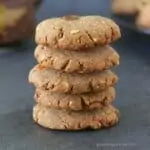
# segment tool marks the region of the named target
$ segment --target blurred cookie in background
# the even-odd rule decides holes
[[[150,0],[137,0],[136,7],[139,12],[145,11],[143,10],[148,8],[146,8],[149,4],[150,6]]]
[[[136,4],[137,0],[112,0],[112,9],[113,13],[121,15],[132,15],[136,13],[137,11]]]
[[[38,1],[32,0],[31,1],[27,0],[6,0],[8,1],[3,0],[1,1],[0,2],[0,45],[5,45],[11,43],[20,41],[33,35],[34,34],[35,26],[35,12],[37,4]]]
[[[139,11],[139,15],[138,15],[136,23],[139,28],[141,28],[150,29],[150,4],[148,5],[146,5],[144,9],[140,12]]]
[[[112,5],[111,3],[112,9],[112,13],[115,14],[115,18],[120,22],[120,24],[124,25],[132,29],[136,29],[136,31],[139,31],[148,34],[150,34],[150,0],[112,0]]]

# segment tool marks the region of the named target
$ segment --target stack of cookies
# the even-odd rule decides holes
[[[46,128],[62,130],[78,130],[90,128],[91,129],[98,129],[115,125],[119,119],[119,111],[111,105],[111,104],[115,98],[115,89],[114,87],[118,80],[117,75],[109,70],[119,64],[119,56],[115,50],[108,45],[120,38],[120,29],[112,20],[98,16],[64,16],[66,17],[47,19],[39,24],[36,29],[36,42],[38,45],[34,53],[35,57],[39,64],[32,69],[29,75],[29,81],[37,88],[35,94],[35,100],[37,103],[33,110],[33,118],[35,122]]]

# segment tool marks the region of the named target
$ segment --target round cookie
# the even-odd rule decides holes
[[[109,88],[100,92],[96,93],[91,93],[76,95],[66,94],[62,94],[46,91],[39,89],[37,89],[34,97],[36,102],[41,105],[46,106],[51,108],[60,109],[72,110],[76,111],[85,110],[89,110],[101,108],[111,103],[115,98],[116,93],[115,92],[115,88],[111,87],[109,87]]]
[[[91,129],[99,129],[113,126],[114,125],[119,121],[119,111],[113,107],[111,106],[107,106],[100,109],[89,111],[78,111],[80,112],[53,109],[39,105],[36,105],[33,109],[33,120],[40,125],[46,128],[58,130],[72,130]]]
[[[69,74],[58,71],[45,68],[44,69],[41,65],[37,65],[30,71],[29,76],[29,82],[34,84],[36,88],[42,88],[43,90],[47,90],[53,92],[65,93],[76,94],[91,92],[97,91],[97,92],[105,89],[109,87],[109,86],[113,86],[117,83],[118,79],[117,75],[116,75],[112,72],[108,70],[101,72],[96,72],[87,74],[83,74],[71,73]]]
[[[109,46],[99,47],[91,49],[84,51],[75,51],[61,50],[57,50],[57,51],[46,46],[40,45],[36,48],[34,55],[38,62],[39,63],[43,66],[49,68],[59,70],[70,73],[72,72],[81,73],[87,73],[97,71],[101,71],[109,69],[117,65],[119,65],[119,56],[117,52],[111,47]]]
[[[76,50],[83,50],[91,48],[100,45],[100,46],[109,44],[110,43],[115,41],[121,37],[121,35],[119,27],[110,19],[105,18],[100,16],[63,16],[65,17],[57,18],[53,18],[42,21],[37,27],[36,30],[35,40],[37,44],[46,45],[54,49]]]

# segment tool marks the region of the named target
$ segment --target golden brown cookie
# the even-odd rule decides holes
[[[119,111],[112,106],[107,106],[100,109],[89,111],[71,111],[52,109],[40,105],[36,105],[33,110],[33,120],[40,125],[46,128],[58,130],[72,130],[91,129],[99,129],[113,126],[114,125],[119,121]]]
[[[112,3],[112,9],[113,13],[121,15],[132,15],[136,13],[137,11],[137,9],[136,4],[138,0],[113,0]]]
[[[77,51],[59,50],[55,50],[48,47],[47,46],[39,45],[36,49],[34,55],[38,62],[39,63],[43,66],[49,68],[71,73],[71,72],[82,73],[87,73],[95,71],[101,71],[109,69],[117,65],[119,65],[119,56],[117,52],[112,48],[109,46],[99,47],[84,51]]]
[[[112,72],[108,70],[101,72],[96,72],[87,74],[83,74],[71,73],[69,74],[58,71],[45,68],[39,65],[37,65],[30,71],[29,78],[29,82],[34,84],[36,88],[42,88],[43,90],[47,90],[53,92],[66,93],[75,94],[100,91],[105,89],[109,87],[109,86],[113,86],[117,83],[118,79],[117,75],[116,75]]]
[[[116,93],[115,92],[115,88],[111,87],[107,88],[107,89],[97,93],[91,93],[75,95],[67,94],[62,94],[46,91],[39,89],[37,89],[34,97],[36,102],[40,104],[40,105],[47,106],[51,108],[60,109],[72,110],[76,111],[83,110],[90,110],[94,109],[101,108],[111,103],[115,98]]]
[[[100,45],[100,46],[109,44],[110,43],[120,38],[121,35],[119,27],[112,20],[99,16],[63,16],[65,17],[48,19],[43,21],[37,26],[35,39],[37,44],[45,44],[54,49],[76,50],[84,50]]]

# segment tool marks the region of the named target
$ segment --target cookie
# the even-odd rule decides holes
[[[145,6],[145,7],[139,14],[137,18],[136,23],[139,28],[142,28],[147,29],[145,28],[149,29],[150,27],[150,14],[149,16],[150,12],[150,5],[149,5]]]
[[[113,87],[109,87],[109,88],[100,92],[96,93],[92,93],[76,95],[66,94],[62,94],[46,91],[39,89],[37,89],[34,97],[36,102],[40,104],[40,105],[47,106],[51,108],[60,109],[72,110],[76,111],[83,110],[90,110],[94,109],[101,108],[109,104],[115,99],[115,94],[116,96],[115,90]]]
[[[47,90],[53,92],[66,93],[75,94],[100,91],[105,89],[109,87],[109,86],[113,86],[117,83],[118,79],[117,75],[116,75],[112,72],[108,70],[101,72],[96,72],[87,74],[83,74],[71,73],[69,74],[58,71],[45,68],[39,65],[38,65],[30,71],[29,76],[29,82],[34,84],[36,88],[42,88],[43,90]]]
[[[20,41],[33,35],[35,28],[35,21],[33,9],[32,11],[31,8],[27,8],[22,6],[18,8],[7,8],[6,6],[0,5],[1,8],[0,8],[2,12],[1,11],[0,18],[0,44],[3,45],[11,43]]]
[[[148,9],[146,8],[149,4],[150,6],[150,0],[137,0],[137,2],[136,6],[139,12],[145,11],[144,10],[145,8]],[[148,16],[149,12],[149,10],[147,13]]]
[[[110,46],[100,47],[99,47],[84,51],[75,51],[61,50],[57,50],[57,51],[46,46],[40,45],[36,48],[34,55],[38,62],[39,63],[43,66],[49,68],[57,70],[59,70],[70,73],[72,72],[81,73],[87,73],[97,71],[101,71],[109,69],[117,65],[119,65],[119,56],[117,52],[112,48]]]
[[[113,107],[111,106],[104,107],[101,109],[94,110],[90,111],[71,111],[52,109],[48,108],[41,105],[36,105],[33,109],[33,120],[40,125],[46,128],[58,130],[72,130],[91,129],[99,129],[113,126],[114,125],[118,122],[119,118],[119,111]]]
[[[137,0],[113,0],[112,3],[112,9],[113,13],[121,15],[131,15],[136,14],[137,10],[136,4],[137,2]]]
[[[63,16],[65,17],[57,18],[53,18],[42,21],[37,27],[36,30],[35,40],[37,44],[47,45],[52,48],[55,49],[76,50],[85,50],[99,45],[100,46],[106,45],[110,43],[115,41],[121,37],[120,29],[119,28],[112,20],[99,16]]]

